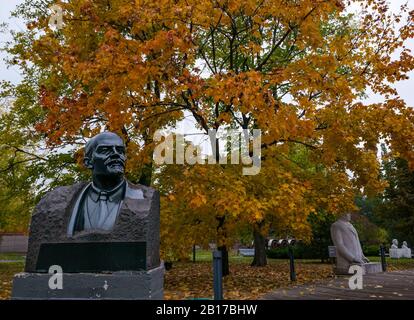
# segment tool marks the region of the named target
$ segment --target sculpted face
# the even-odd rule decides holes
[[[123,140],[116,134],[109,132],[104,132],[91,139],[86,147],[86,155],[84,161],[87,168],[93,170],[93,176],[114,177],[124,176],[126,158],[125,151],[125,146]]]

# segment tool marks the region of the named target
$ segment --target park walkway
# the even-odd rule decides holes
[[[350,290],[348,283],[349,277],[345,276],[338,277],[323,281],[313,284],[296,286],[292,288],[283,289],[279,289],[273,292],[267,294],[261,299],[272,300],[296,300],[300,299],[307,300],[375,300],[381,299],[388,300],[410,300],[414,300],[414,270],[402,270],[398,271],[364,275],[363,280],[363,289]]]

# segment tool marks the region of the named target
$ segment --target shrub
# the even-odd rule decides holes
[[[367,246],[363,246],[363,251],[365,256],[378,256],[379,254],[379,245],[365,245]]]
[[[294,257],[298,259],[317,259],[326,260],[328,257],[328,247],[322,247],[313,243],[310,244],[298,243],[292,247],[293,251]],[[267,257],[273,259],[289,259],[288,252],[288,247],[281,247],[283,248],[270,249],[266,251]]]

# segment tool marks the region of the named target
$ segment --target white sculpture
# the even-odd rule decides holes
[[[383,271],[380,263],[370,263],[368,259],[363,254],[357,231],[351,223],[351,213],[345,214],[331,226],[331,236],[336,249],[336,263],[335,274],[349,274],[349,270],[352,265],[359,265],[363,267],[365,272],[371,273]]]
[[[391,249],[390,247],[389,254],[390,258],[397,259],[401,258],[401,251],[398,247],[398,241],[397,239],[393,239],[392,242]]]
[[[398,248],[398,240],[393,238],[391,247],[389,251],[390,258],[398,259],[401,258],[411,258],[411,250],[412,249],[408,248],[406,240],[405,242],[404,240],[401,248]]]
[[[402,253],[402,257],[409,258],[413,257],[412,256],[411,254],[411,250],[412,249],[408,248],[407,242],[405,241],[403,241],[402,248],[401,247]]]

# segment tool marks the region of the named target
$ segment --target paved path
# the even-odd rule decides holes
[[[307,300],[365,300],[382,299],[387,300],[391,299],[406,300],[414,300],[414,270],[403,270],[399,271],[364,275],[363,280],[363,289],[350,290],[348,282],[349,277],[343,276],[334,278],[309,285],[303,285],[285,289],[279,289],[273,292],[266,294],[262,299],[271,300],[296,300],[300,299]]]

